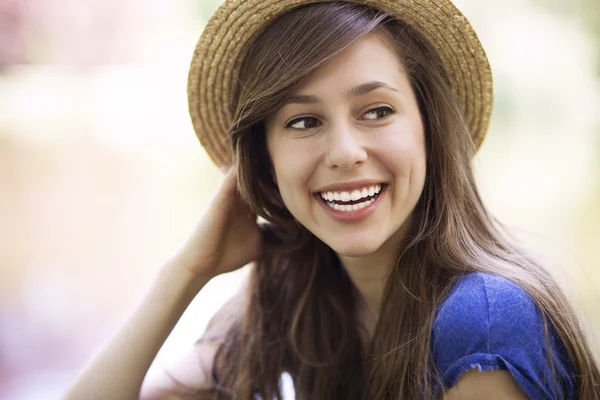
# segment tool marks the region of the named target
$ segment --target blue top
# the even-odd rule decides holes
[[[432,348],[434,362],[446,388],[453,387],[463,373],[474,368],[485,371],[502,369],[509,371],[521,388],[533,400],[568,399],[576,399],[575,386],[576,379],[574,366],[562,342],[549,323],[548,324],[554,363],[559,381],[560,390],[554,389],[551,370],[546,358],[547,352],[541,313],[527,292],[508,279],[487,273],[468,273],[459,279],[438,309],[432,332]]]

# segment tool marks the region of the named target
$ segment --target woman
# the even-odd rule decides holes
[[[376,0],[353,2],[234,0],[226,2],[212,17],[198,44],[189,77],[190,113],[200,140],[216,164],[230,168],[206,215],[181,251],[164,266],[151,292],[121,332],[93,362],[70,391],[68,398],[138,398],[212,398],[281,398],[280,375],[286,371],[292,377],[298,399],[527,399],[599,399],[600,373],[568,301],[549,274],[503,234],[480,200],[469,162],[485,135],[491,110],[491,74],[485,53],[467,20],[447,0],[396,1]],[[211,278],[249,263],[254,262],[248,287],[219,311],[188,357],[157,381],[142,383],[151,361],[190,301]],[[258,226],[256,215],[267,221]]]

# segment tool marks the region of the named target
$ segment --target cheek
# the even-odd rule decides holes
[[[376,148],[377,156],[390,169],[397,174],[402,175],[425,175],[426,153],[424,135],[422,131],[419,127],[412,128],[408,123],[390,130],[379,138]]]
[[[299,143],[293,143],[293,141],[282,141],[275,143],[270,143],[268,147],[274,170],[274,175],[282,198],[287,207],[293,208],[293,204],[299,202],[304,197],[304,193],[308,193],[308,182],[312,173],[314,163],[311,157],[306,156],[313,153],[309,149],[305,148]]]

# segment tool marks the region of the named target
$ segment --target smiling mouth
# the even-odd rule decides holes
[[[385,190],[388,186],[385,184],[376,184],[351,191],[331,192],[323,192],[316,194],[325,204],[335,210],[349,212],[359,210],[368,206],[374,202]]]

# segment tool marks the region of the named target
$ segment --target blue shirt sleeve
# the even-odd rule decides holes
[[[502,369],[509,371],[522,389],[532,399],[575,399],[575,376],[574,367],[560,339],[548,323],[553,360],[559,382],[553,378],[547,358],[547,350],[541,313],[527,292],[508,279],[495,275],[483,273],[468,273],[459,279],[438,309],[432,330],[432,343],[433,361],[447,389],[454,386],[463,373],[474,368],[485,371]]]

